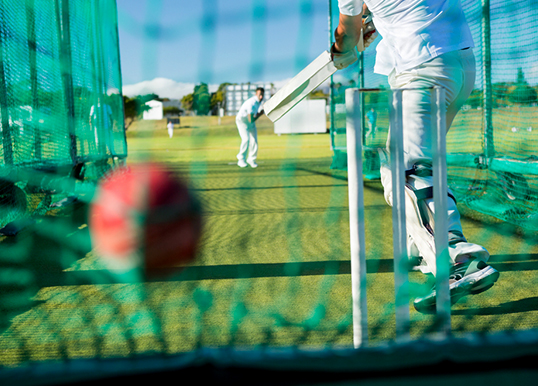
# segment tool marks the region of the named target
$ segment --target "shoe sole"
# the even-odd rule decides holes
[[[464,296],[469,295],[475,295],[483,292],[492,287],[499,277],[499,272],[490,266],[467,276],[451,285],[450,290],[451,305],[455,304],[458,301]],[[416,299],[414,305],[416,310],[423,313],[432,313],[436,311],[436,291],[433,291],[431,294],[423,298]]]
[[[483,292],[487,290],[493,286],[498,279],[501,274],[496,270],[490,266],[488,267],[475,273],[483,273],[480,275],[478,275],[476,282],[472,286],[470,290],[470,294],[475,295]],[[482,272],[486,270],[488,272]]]

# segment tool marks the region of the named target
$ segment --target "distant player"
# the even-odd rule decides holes
[[[377,46],[374,72],[388,76],[391,88],[414,88],[403,92],[403,113],[404,161],[406,165],[406,212],[409,237],[408,251],[417,251],[431,273],[436,274],[436,264],[433,234],[433,214],[435,210],[432,195],[432,141],[430,132],[431,122],[431,91],[426,89],[435,86],[442,86],[446,91],[446,122],[448,130],[458,112],[472,91],[475,79],[475,58],[472,50],[473,40],[459,0],[363,0],[343,0],[339,0],[340,19],[335,34],[335,42],[332,51],[336,68],[343,68],[349,65],[359,39],[363,13],[371,12],[374,24],[382,39]],[[455,200],[452,193],[448,191],[449,252],[451,261],[450,282],[450,296],[453,304],[463,296],[483,292],[492,286],[499,277],[499,273],[487,263],[490,254],[482,246],[470,243],[464,237]],[[414,300],[415,308],[422,312],[436,311],[436,293],[434,288],[425,296]],[[392,199],[391,174],[387,159],[382,159],[381,178],[387,202],[391,205]]]
[[[95,143],[98,149],[104,144],[111,155],[115,156],[113,135],[114,119],[111,106],[105,102],[103,96],[99,95],[95,104],[91,106],[89,120],[90,126],[94,133]]]
[[[168,133],[170,138],[174,137],[173,136],[174,126],[174,122],[173,124],[172,120],[169,120],[167,126]]]
[[[366,134],[366,138],[367,138],[371,135],[374,140],[377,129],[377,113],[373,107],[372,107],[368,113],[366,115],[368,122],[368,131]]]
[[[247,166],[247,164],[254,168],[258,166],[256,162],[258,149],[257,136],[257,130],[255,122],[263,113],[263,109],[260,109],[260,104],[264,97],[264,89],[260,87],[256,89],[256,95],[248,99],[242,104],[236,117],[236,123],[241,140],[240,150],[237,156],[239,167],[243,168]]]

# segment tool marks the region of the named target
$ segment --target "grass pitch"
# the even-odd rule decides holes
[[[227,118],[218,123],[214,117],[184,119],[169,139],[164,122],[143,123],[147,127],[133,126],[128,130],[129,162],[141,162],[151,159],[165,163],[186,179],[201,201],[204,209],[204,233],[198,258],[178,276],[166,281],[134,284],[114,284],[102,279],[98,258],[91,253],[74,260],[57,284],[50,281],[36,290],[28,309],[16,315],[0,337],[0,365],[15,366],[32,361],[90,358],[128,357],[149,354],[186,352],[202,347],[237,346],[241,347],[280,346],[321,347],[352,344],[351,287],[349,260],[349,233],[346,171],[330,169],[332,152],[328,135],[274,135],[269,121],[259,120],[259,167],[242,169],[235,164],[239,141],[233,121]],[[482,332],[536,328],[538,319],[536,235],[461,207],[464,230],[468,239],[486,246],[492,255],[491,262],[502,273],[498,283],[488,292],[462,300],[453,307],[452,325],[455,332]],[[374,344],[395,338],[391,211],[384,201],[380,182],[366,180],[365,197],[369,339]],[[418,337],[431,332],[434,316],[418,314],[411,307],[411,335]],[[410,292],[415,296],[425,291],[428,278],[418,272],[410,272]],[[66,257],[66,244],[57,248],[57,255]],[[84,285],[77,283],[76,278],[85,277]],[[84,226],[73,234],[88,232]]]

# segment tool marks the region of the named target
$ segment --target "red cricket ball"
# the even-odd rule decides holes
[[[182,179],[162,165],[154,162],[118,168],[100,182],[96,195],[90,207],[89,226],[93,244],[97,252],[111,269],[117,269],[125,271],[133,269],[142,269],[147,279],[176,272],[195,258],[202,230],[202,216],[199,203]]]

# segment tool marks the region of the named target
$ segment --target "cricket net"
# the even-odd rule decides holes
[[[538,116],[537,95],[538,73],[533,59],[538,39],[531,26],[538,20],[538,11],[532,3],[521,1],[461,1],[475,44],[474,52],[477,62],[477,74],[475,87],[467,103],[459,113],[448,134],[448,157],[450,185],[461,203],[476,211],[533,231],[538,230],[537,213],[537,169],[535,151],[538,139],[536,125]],[[386,80],[372,73],[376,46],[366,50],[357,68],[341,74],[332,83],[332,135],[335,152],[333,168],[345,167],[345,147],[344,90],[349,87],[376,88],[388,88]],[[365,136],[365,160],[364,173],[367,178],[379,178],[376,148],[385,147],[388,127],[387,99],[378,93],[371,93],[364,96],[365,128],[369,123],[368,115],[372,109],[377,115],[373,135]],[[508,13],[512,20],[504,31],[501,27]],[[337,23],[337,8],[333,8],[333,20]]]
[[[525,2],[491,2],[492,126],[483,118],[487,110],[481,37],[483,8],[474,1],[463,1],[472,28],[479,66],[476,97],[459,116],[448,137],[451,186],[459,198],[467,238],[489,248],[491,265],[502,273],[498,284],[483,294],[462,299],[452,308],[450,334],[440,333],[438,316],[414,311],[411,300],[430,291],[433,277],[409,271],[410,340],[396,339],[394,265],[392,258],[391,212],[378,179],[376,149],[385,145],[388,120],[387,93],[365,93],[365,113],[372,105],[377,112],[378,132],[365,138],[365,214],[369,345],[352,349],[353,328],[347,171],[339,155],[345,148],[344,90],[349,87],[388,87],[371,73],[374,46],[364,54],[364,81],[357,66],[338,74],[327,93],[321,88],[316,96],[328,99],[330,134],[275,135],[273,123],[263,117],[257,122],[260,147],[257,169],[236,166],[239,141],[233,116],[183,116],[170,137],[163,122],[135,121],[125,134],[117,20],[123,20],[125,31],[146,37],[140,60],[149,68],[155,60],[155,43],[161,39],[194,41],[194,32],[199,26],[206,49],[194,60],[202,81],[211,81],[217,37],[236,25],[254,35],[247,71],[251,82],[262,82],[263,68],[283,66],[282,59],[263,56],[274,45],[268,31],[294,12],[300,21],[297,34],[288,33],[298,51],[283,61],[293,62],[295,73],[307,64],[313,21],[322,19],[330,36],[336,25],[336,1],[275,2],[252,0],[245,9],[211,0],[184,3],[187,11],[164,29],[156,28],[156,21],[167,16],[165,1],[154,0],[144,22],[124,14],[114,0],[0,0],[0,102],[1,106],[0,188],[3,232],[0,238],[0,384],[5,385],[82,385],[110,381],[166,382],[195,379],[223,384],[344,385],[360,380],[362,384],[398,383],[511,382],[523,383],[536,376],[534,365],[538,351],[536,286],[538,282],[536,234],[532,227],[524,231],[511,222],[534,211],[532,161],[534,107],[529,99],[511,99],[513,60],[521,61],[520,89],[537,82],[535,73],[531,78],[536,10]],[[191,263],[177,263],[181,271],[160,279],[128,280],[109,268],[95,250],[87,220],[100,182],[118,163],[137,164],[152,159],[185,180],[202,209],[203,229],[196,258]],[[506,11],[511,13],[510,38],[494,26],[506,20]],[[493,128],[494,148],[491,143],[486,127]],[[199,94],[208,90],[207,84],[196,87]],[[233,80],[245,74],[227,73]],[[494,212],[495,219],[480,214]]]
[[[44,213],[52,204],[74,194],[74,183],[61,188],[69,178],[81,185],[98,179],[109,167],[115,159],[124,158],[127,153],[123,124],[123,104],[121,90],[115,1],[43,1],[39,0],[11,1],[0,1],[2,24],[0,36],[0,114],[2,126],[2,141],[0,145],[0,200],[2,207],[0,229],[24,216],[35,213]]]

